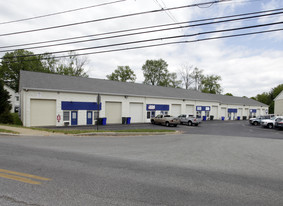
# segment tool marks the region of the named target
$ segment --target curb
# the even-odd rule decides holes
[[[72,136],[136,136],[149,135],[147,136],[159,135],[180,134],[184,133],[181,131],[177,131],[175,132],[104,132],[98,133],[100,132],[90,133],[75,134]]]

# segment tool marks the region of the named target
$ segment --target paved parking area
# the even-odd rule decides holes
[[[110,130],[114,131],[116,130],[137,129],[163,129],[180,130],[184,132],[182,133],[189,134],[198,134],[211,135],[230,136],[253,137],[264,138],[283,139],[283,130],[262,128],[261,126],[254,126],[249,124],[248,121],[221,121],[215,120],[213,121],[206,121],[202,122],[199,126],[195,126],[179,125],[176,127],[167,127],[159,125],[153,125],[148,123],[134,124],[125,125],[125,124],[101,125],[98,126],[98,130]],[[54,127],[51,129],[73,129],[86,130],[97,129],[97,126],[69,126],[67,127]]]

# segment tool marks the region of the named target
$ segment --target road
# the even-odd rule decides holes
[[[250,205],[273,205],[283,205],[283,141],[279,139],[266,137],[256,138],[241,133],[230,136],[226,134],[227,125],[221,124],[217,127],[223,130],[224,135],[193,134],[122,137],[74,137],[70,136],[54,137],[0,136],[0,206],[45,206],[54,205],[58,206],[87,205],[176,205]],[[199,132],[199,129],[191,128],[192,133]],[[278,135],[277,131],[273,132]]]

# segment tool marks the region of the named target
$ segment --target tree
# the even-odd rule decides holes
[[[181,88],[182,82],[182,80],[178,80],[177,73],[173,72],[174,73],[169,73],[169,77],[168,75],[169,81],[169,87],[177,88]]]
[[[219,94],[222,92],[221,85],[220,86],[219,81],[221,81],[221,77],[217,75],[208,75],[204,77],[201,82],[203,89],[202,87],[202,92],[206,93]]]
[[[129,66],[118,66],[118,68],[113,72],[109,75],[105,76],[107,77],[107,79],[116,81],[127,82],[127,81],[131,82],[135,82],[136,78],[136,74],[135,76],[133,69],[132,71]]]
[[[48,72],[48,69],[44,67],[41,61],[39,56],[29,56],[34,54],[35,53],[24,50],[20,49],[22,50],[17,50],[13,52],[7,52],[3,57],[2,61],[0,65],[0,78],[4,81],[6,85],[18,92],[19,84],[19,76],[20,70],[34,71],[43,72]]]
[[[146,84],[154,85],[163,86],[165,85],[167,80],[168,80],[168,72],[169,74],[168,68],[167,70],[168,65],[164,60],[160,59],[158,60],[147,60],[145,64],[142,66],[143,74],[145,79],[143,83]]]
[[[87,63],[88,59],[85,57],[78,57],[74,52],[70,52],[68,57],[62,58],[58,61],[56,66],[55,69],[55,73],[72,76],[88,77],[87,73],[84,71],[84,67]]]
[[[185,89],[189,89],[191,85],[194,81],[192,78],[191,73],[192,73],[191,71],[193,67],[194,66],[190,66],[184,65],[180,71],[179,70],[179,75],[180,73],[182,83],[185,87]]]
[[[10,113],[11,107],[11,105],[9,101],[10,96],[8,92],[4,88],[4,84],[1,80],[0,82],[0,123],[12,123],[13,121],[13,119]]]
[[[87,77],[87,75],[84,71],[83,66],[86,64],[87,60],[86,58],[78,58],[74,53],[70,52],[70,56],[68,58],[64,58],[60,60],[56,59],[54,56],[50,54],[36,55],[32,52],[26,50],[20,49],[13,52],[7,52],[3,57],[2,61],[0,65],[0,78],[4,81],[6,85],[18,92],[19,86],[19,76],[20,70],[32,71],[39,72],[56,73],[60,74],[76,76],[82,76]]]
[[[203,72],[204,71],[200,69],[199,70],[196,66],[193,71],[190,75],[190,76],[192,79],[195,86],[194,89],[198,91],[201,91],[202,89],[202,81],[204,77]]]
[[[233,96],[233,94],[231,93],[227,93],[224,95],[229,96]]]

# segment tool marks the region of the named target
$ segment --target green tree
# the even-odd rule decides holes
[[[68,57],[62,58],[59,60],[55,60],[54,56],[49,59],[48,60],[51,66],[52,65],[54,66],[52,67],[48,67],[50,71],[51,72],[60,74],[65,75],[73,76],[88,77],[87,73],[84,71],[84,67],[87,63],[87,61],[88,61],[86,57],[78,57],[74,52],[70,52]]]
[[[20,49],[13,52],[8,52],[4,55],[0,64],[0,78],[4,81],[6,85],[18,92],[19,86],[19,76],[20,70],[32,71],[39,72],[56,73],[66,75],[78,76],[82,76],[87,77],[87,75],[84,71],[83,66],[86,64],[87,60],[82,58],[77,57],[74,52],[70,52],[69,57],[60,59],[56,59],[53,55],[50,54],[36,55],[32,52],[26,50]]]
[[[143,83],[145,84],[161,86],[165,86],[167,84],[166,82],[168,79],[168,72],[169,74],[168,68],[167,70],[168,64],[162,59],[158,59],[160,60],[147,60],[145,64],[142,67],[144,78],[145,78]]]
[[[11,123],[13,122],[13,118],[11,114],[10,115],[11,105],[9,101],[10,96],[8,92],[4,88],[4,84],[1,80],[0,83],[0,123]]]
[[[17,50],[13,52],[7,52],[3,57],[0,66],[0,78],[4,81],[6,85],[18,92],[19,84],[19,76],[20,70],[34,71],[43,72],[48,72],[48,69],[44,67],[41,61],[39,56],[29,56],[34,54],[35,53],[24,50],[20,49],[22,50]]]
[[[204,77],[201,82],[202,86],[202,92],[206,93],[219,94],[223,91],[222,90],[220,83],[219,85],[219,81],[221,81],[221,77],[217,75],[208,75]]]
[[[168,73],[166,78],[164,80],[160,85],[160,86],[169,87],[177,88],[181,88],[182,82],[182,80],[178,80],[177,73],[173,72],[174,73]]]
[[[131,82],[135,82],[136,78],[136,76],[133,70],[128,66],[118,66],[118,68],[113,72],[111,74],[106,76],[107,78],[107,79],[116,81],[127,82],[127,81]]]
[[[233,96],[233,94],[231,93],[227,93],[224,95],[229,96]]]
[[[202,81],[204,78],[203,70],[202,69],[198,69],[196,66],[190,75],[191,78],[195,86],[194,87],[195,90],[200,91],[202,90]]]

